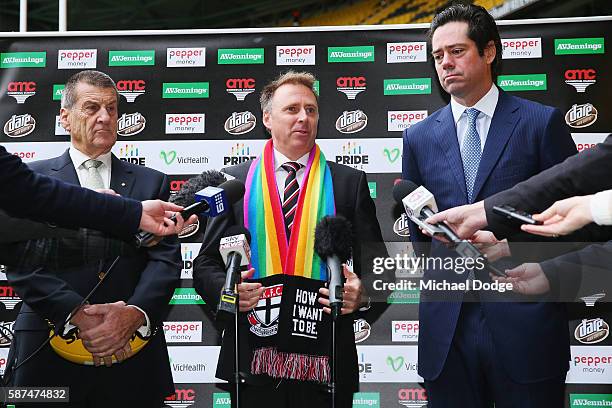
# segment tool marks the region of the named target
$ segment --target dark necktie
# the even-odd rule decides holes
[[[296,177],[297,171],[303,166],[299,163],[295,162],[287,162],[281,166],[288,174],[285,180],[285,184],[283,196],[283,206],[282,206],[287,234],[287,238],[289,239],[297,207],[300,188]]]

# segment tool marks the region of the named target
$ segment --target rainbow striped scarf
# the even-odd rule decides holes
[[[314,231],[319,220],[328,215],[335,215],[334,193],[330,169],[320,148],[315,144],[310,153],[303,184],[300,190],[296,212],[289,242],[287,240],[281,200],[277,189],[274,164],[273,140],[269,140],[264,148],[263,154],[251,164],[246,181],[246,191],[244,199],[244,221],[246,228],[252,233],[251,248],[251,267],[255,268],[254,279],[280,274],[305,277],[320,280],[327,280],[327,267],[314,251]]]

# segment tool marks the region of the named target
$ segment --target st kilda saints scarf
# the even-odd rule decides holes
[[[251,265],[255,270],[253,278],[266,288],[257,306],[246,317],[249,334],[249,347],[252,351],[251,373],[267,375],[276,378],[329,382],[331,378],[329,362],[330,317],[323,313],[322,306],[317,302],[318,290],[327,280],[327,266],[314,251],[315,226],[324,216],[335,215],[334,195],[331,174],[324,156],[317,144],[310,152],[289,242],[287,238],[281,200],[278,193],[275,174],[273,145],[271,140],[266,144],[262,155],[252,163],[247,176],[244,203],[244,222],[251,234]]]

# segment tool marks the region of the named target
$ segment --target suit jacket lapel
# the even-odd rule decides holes
[[[120,160],[112,153],[111,160],[111,179],[110,188],[122,196],[126,197],[130,197],[135,183],[135,176],[132,170],[125,163]]]
[[[69,150],[66,150],[62,155],[58,157],[51,163],[49,176],[55,177],[71,184],[80,185],[80,183],[73,163],[71,158],[69,154]]]
[[[443,110],[437,119],[437,123],[434,126],[434,135],[435,139],[444,152],[450,170],[453,174],[459,187],[467,201],[467,193],[463,168],[463,164],[460,153],[454,120],[450,103]]]
[[[476,199],[485,182],[498,161],[505,147],[515,128],[520,116],[518,111],[519,105],[512,100],[506,93],[500,90],[499,98],[487,136],[475,183],[473,197]]]

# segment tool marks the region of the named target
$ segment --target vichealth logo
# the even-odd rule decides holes
[[[547,90],[547,78],[546,74],[527,74],[525,75],[500,75],[498,78],[498,85],[505,91],[543,91]]]
[[[375,62],[374,50],[374,46],[353,46],[351,47],[328,47],[328,63],[338,63],[361,62]]]
[[[218,64],[222,65],[231,64],[264,64],[265,60],[264,55],[264,48],[244,48],[240,49],[218,49]]]
[[[407,79],[384,79],[384,95],[401,95],[424,94],[431,94],[431,78],[411,78]]]
[[[601,37],[597,38],[580,38],[558,39],[554,39],[555,49],[555,55],[584,54],[604,54],[605,52],[604,38]]]
[[[108,66],[155,66],[155,50],[137,50],[119,51],[109,50],[109,59]]]
[[[40,68],[44,68],[46,65],[46,52],[16,52],[14,53],[0,53],[0,68],[16,68],[21,67]]]

